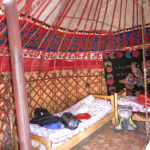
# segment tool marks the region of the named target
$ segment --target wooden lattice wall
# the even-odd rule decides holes
[[[0,112],[0,149],[8,149],[11,145],[11,133],[10,122],[11,116],[15,117],[15,108],[13,95],[12,86],[12,82],[10,73],[2,73],[0,77],[0,109],[1,107]]]
[[[56,113],[61,111],[71,106],[79,100],[89,94],[108,94],[106,93],[106,89],[105,80],[103,75],[104,73],[100,70],[91,70],[86,69],[84,70],[63,71],[59,71],[44,73],[34,73],[30,78],[30,73],[26,73],[26,80],[28,77],[28,83],[26,87],[27,89],[29,105],[33,112],[34,108],[39,107],[43,107],[47,109],[52,113]]]

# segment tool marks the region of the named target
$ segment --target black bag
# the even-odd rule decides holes
[[[34,112],[34,116],[35,118],[39,118],[47,116],[48,116],[52,115],[47,111],[49,110],[42,108],[36,108]]]
[[[68,128],[72,130],[76,129],[81,121],[76,118],[72,113],[68,112],[67,112],[63,114],[61,118],[62,118],[62,123],[66,126],[64,127]]]
[[[41,108],[36,108],[34,112],[34,118],[30,120],[30,123],[37,124],[41,126],[53,124],[51,123],[55,123],[61,121],[61,117],[55,116],[50,114],[47,109]]]

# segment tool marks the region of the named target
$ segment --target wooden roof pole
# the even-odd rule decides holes
[[[21,42],[20,32],[19,27],[20,29],[19,24],[17,11],[17,7],[16,0],[3,0],[4,5],[5,5],[7,25],[8,33],[9,46],[11,59],[12,77],[13,81],[14,93],[16,110],[17,120],[18,129],[19,137],[20,149],[23,150],[31,150],[31,143],[30,132],[29,123],[28,110],[26,96],[25,82],[24,73],[23,56],[22,58],[23,52]]]
[[[150,123],[149,125],[148,118],[148,108],[147,93],[147,85],[146,80],[147,76],[146,65],[146,54],[145,50],[146,52],[146,48],[145,41],[146,43],[145,30],[145,22],[144,13],[143,4],[143,0],[142,1],[140,4],[141,14],[142,33],[142,46],[143,52],[142,50],[143,54],[143,65],[144,81],[144,88],[145,100],[146,116],[146,121],[145,125],[146,129],[146,140],[149,141],[149,131],[150,133],[149,129]]]

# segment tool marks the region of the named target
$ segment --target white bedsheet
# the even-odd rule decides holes
[[[68,128],[54,130],[50,129],[47,129],[38,125],[32,124],[30,124],[30,132],[39,136],[44,137],[50,137],[50,138],[52,142],[52,149],[54,149],[72,137],[76,135],[98,121],[103,118],[111,111],[112,107],[112,106],[109,101],[102,100],[98,99],[95,99],[92,104],[92,105],[90,104],[88,108],[89,111],[88,112],[92,117],[88,120],[82,120],[77,129],[73,130],[67,129]],[[65,112],[70,112],[76,115],[76,111],[80,105],[81,106],[84,102],[85,104],[86,99],[84,99],[78,102],[78,103],[62,112],[55,114],[56,115],[60,116]]]
[[[146,150],[150,150],[150,141],[149,141],[145,149]]]
[[[129,106],[133,107],[132,108],[132,111],[135,112],[146,112],[146,107],[145,109],[144,105],[142,105],[136,102],[137,96],[126,96],[124,97],[123,97],[119,99],[118,100],[118,105]],[[148,112],[150,112],[150,107],[148,107]]]

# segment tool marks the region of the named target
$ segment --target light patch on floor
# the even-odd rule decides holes
[[[111,123],[111,122],[109,123],[97,131],[79,144],[71,149],[72,150],[141,150],[144,145],[146,142],[146,137],[145,130],[143,122],[136,122],[139,128],[137,131],[131,132],[127,131],[119,132],[114,132],[113,129],[114,127]]]

